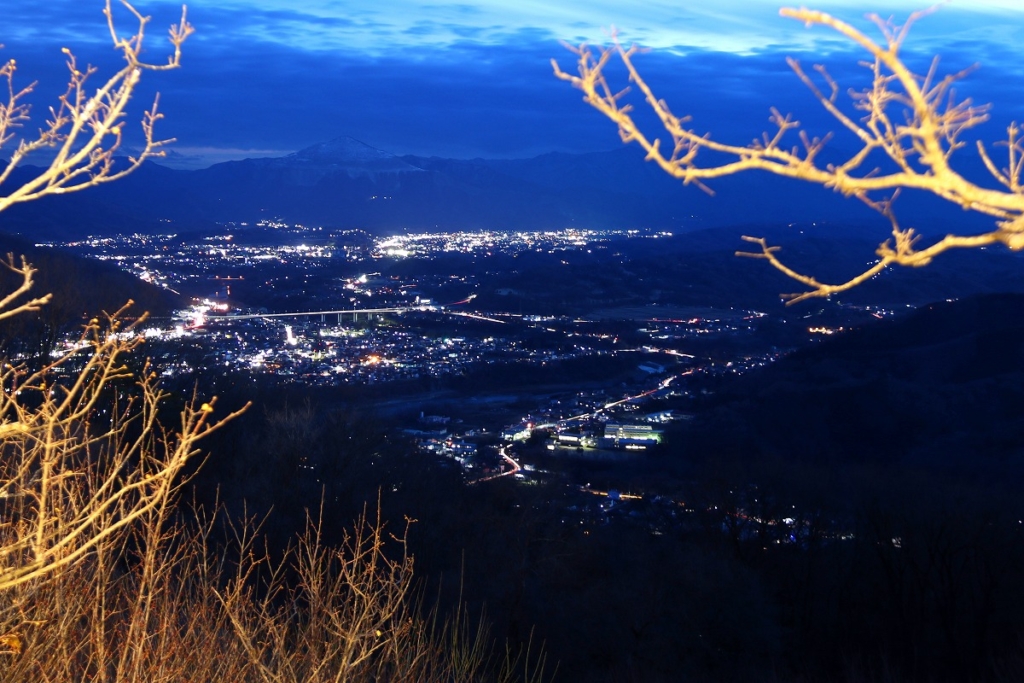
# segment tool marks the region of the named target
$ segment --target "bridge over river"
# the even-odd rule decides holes
[[[228,315],[206,315],[205,320],[210,321],[228,321],[261,318],[292,318],[320,316],[323,321],[328,316],[336,316],[339,323],[343,320],[343,316],[351,316],[354,321],[358,320],[360,315],[368,316],[377,314],[394,313],[399,314],[412,311],[423,312],[444,312],[444,307],[433,305],[414,305],[410,306],[375,308],[350,309],[311,311],[276,313],[259,313]]]

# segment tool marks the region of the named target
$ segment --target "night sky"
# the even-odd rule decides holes
[[[198,31],[186,44],[182,70],[169,74],[148,74],[138,98],[139,108],[159,89],[165,116],[158,133],[179,139],[167,164],[197,168],[228,159],[281,155],[340,136],[350,136],[391,153],[454,157],[527,157],[551,151],[604,151],[620,144],[613,126],[581,102],[578,92],[551,76],[551,57],[570,70],[574,59],[562,43],[605,42],[613,25],[623,40],[654,48],[638,61],[649,81],[677,113],[692,112],[695,126],[720,138],[745,143],[765,128],[770,105],[793,112],[815,132],[833,128],[785,65],[785,55],[825,63],[844,86],[863,87],[866,71],[855,63],[862,56],[825,28],[809,28],[778,16],[776,3],[753,0],[666,2],[493,0],[430,4],[406,0],[197,0],[189,4],[188,18]],[[1024,11],[1019,0],[954,0],[917,24],[906,47],[923,70],[932,54],[941,53],[945,71],[980,65],[958,91],[993,104],[992,121],[979,134],[989,140],[1000,139],[1008,122],[1024,118]],[[56,96],[67,78],[60,47],[71,47],[80,58],[108,70],[115,67],[100,0],[50,0],[44,3],[12,2],[3,10],[2,56],[17,59],[19,84],[38,80],[36,116],[41,117],[46,96]],[[866,28],[865,11],[901,18],[926,3],[891,0],[881,7],[848,0],[829,0],[809,4]],[[148,45],[155,61],[165,60],[165,30],[180,15],[180,5],[162,0],[138,0],[139,9],[153,16]],[[132,18],[120,11],[120,27],[130,31]]]

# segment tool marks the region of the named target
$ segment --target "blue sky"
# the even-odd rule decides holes
[[[855,65],[860,55],[828,31],[778,17],[778,3],[755,0],[621,1],[489,0],[450,2],[402,0],[197,0],[189,4],[189,17],[198,33],[186,43],[183,70],[148,77],[139,94],[139,106],[157,90],[161,91],[162,135],[177,137],[175,164],[194,167],[228,159],[282,154],[345,134],[391,152],[458,157],[526,157],[550,151],[600,151],[620,145],[613,126],[580,102],[578,93],[552,77],[549,61],[553,56],[569,69],[574,59],[561,43],[603,42],[613,25],[624,39],[654,48],[639,61],[650,82],[678,113],[692,112],[695,126],[724,139],[747,141],[764,128],[770,106],[776,105],[824,131],[831,127],[785,65],[785,55],[826,63],[844,86],[863,85],[864,70]],[[1018,0],[953,0],[914,26],[907,49],[920,56],[942,53],[944,67],[953,70],[977,63],[981,65],[959,91],[995,105],[983,135],[996,140],[1008,122],[1024,115],[1024,8]],[[64,82],[62,46],[103,68],[114,68],[99,0],[50,0],[44,3],[21,2],[5,9],[0,34],[4,57],[18,59],[20,81],[38,80],[37,114]],[[844,0],[807,3],[865,28],[867,11],[902,19],[923,3],[890,0],[882,6]],[[177,19],[181,5],[160,0],[138,0],[139,9],[153,16],[150,50],[160,56],[164,28]],[[131,28],[130,18],[122,14],[122,27]]]

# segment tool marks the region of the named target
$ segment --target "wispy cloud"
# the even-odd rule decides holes
[[[292,150],[345,134],[392,152],[457,156],[525,156],[552,150],[575,151],[609,149],[621,143],[610,124],[580,102],[579,93],[552,77],[549,61],[553,56],[569,69],[574,58],[559,41],[605,40],[605,27],[615,24],[626,37],[656,48],[638,59],[650,82],[678,113],[692,112],[697,128],[744,143],[765,128],[770,105],[795,113],[816,131],[830,130],[831,122],[784,64],[790,54],[810,63],[825,61],[844,87],[862,87],[868,72],[856,65],[860,55],[832,32],[779,18],[774,4],[750,0],[626,3],[617,1],[422,3],[400,0],[361,2],[322,0],[296,4],[285,0],[200,0],[189,3],[189,15],[200,31],[186,46],[183,70],[166,74],[147,74],[136,101],[143,107],[159,88],[165,117],[159,132],[178,138],[182,165]],[[913,61],[925,68],[932,53],[942,53],[944,69],[957,70],[978,62],[982,65],[959,89],[979,101],[994,101],[993,122],[982,134],[994,140],[1008,121],[1024,119],[1019,93],[1024,81],[1024,12],[1013,11],[1014,4],[954,2],[918,23],[907,47]],[[18,58],[21,79],[40,81],[37,109],[53,99],[67,78],[60,47],[68,45],[102,68],[117,68],[98,1],[53,0],[46,3],[16,3],[5,12],[2,56]],[[149,55],[161,60],[164,28],[180,16],[177,2],[140,0],[143,9],[153,15]],[[861,2],[830,1],[816,4],[867,26]],[[921,4],[901,0],[888,3],[899,13]]]

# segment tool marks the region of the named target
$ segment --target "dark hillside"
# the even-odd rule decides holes
[[[132,317],[147,311],[151,316],[165,316],[183,303],[172,293],[144,282],[110,264],[87,259],[54,249],[38,247],[20,238],[0,234],[0,254],[12,254],[18,263],[22,254],[35,270],[33,294],[53,293],[53,301],[38,312],[18,316],[0,323],[0,344],[5,352],[35,353],[48,351],[63,334],[79,327],[90,318],[117,311],[131,299],[135,304],[129,312]],[[0,271],[0,289],[5,292],[12,291],[20,282],[20,277],[5,268]]]
[[[957,301],[934,304],[896,320],[884,321],[826,340],[819,345],[796,353],[760,373],[753,373],[725,385],[708,402],[708,408],[692,437],[713,441],[732,454],[751,459],[773,457],[821,460],[838,463],[865,462],[919,464],[994,473],[1011,466],[1016,471],[1024,454],[1024,345],[1024,296],[1017,294],[980,295]]]

